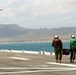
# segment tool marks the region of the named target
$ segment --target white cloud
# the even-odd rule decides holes
[[[4,0],[4,2],[0,3],[0,8],[1,8],[5,9],[1,12],[0,13],[0,23],[15,23],[20,25],[23,26],[30,28],[35,28],[39,27],[37,28],[44,27],[50,27],[50,28],[55,26],[56,25],[59,27],[73,24],[73,22],[75,26],[76,22],[73,20],[76,20],[76,0]],[[68,22],[70,21],[71,23]],[[65,25],[64,23],[65,21]]]
[[[13,3],[17,1],[15,0],[8,0],[6,3],[7,6],[9,6]]]

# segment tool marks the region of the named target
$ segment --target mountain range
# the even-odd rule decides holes
[[[7,25],[3,24],[0,24],[0,42],[5,41],[34,41],[38,40],[42,41],[46,40],[44,41],[49,41],[53,39],[54,35],[59,35],[60,36],[62,40],[69,40],[71,35],[72,34],[76,35],[76,27],[68,27],[54,28],[50,29],[46,28],[35,29],[31,29],[18,26],[20,25],[14,24],[5,24]]]

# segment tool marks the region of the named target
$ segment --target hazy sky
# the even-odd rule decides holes
[[[17,24],[21,26],[21,27],[37,29],[40,28],[53,28],[64,27],[68,26],[69,27],[76,26],[76,0],[0,0],[0,9],[3,9],[3,11],[0,11],[0,24]]]

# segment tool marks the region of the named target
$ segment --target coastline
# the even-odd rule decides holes
[[[48,41],[41,41],[37,40],[39,41],[0,41],[0,44],[4,44],[13,43],[35,43],[38,42],[36,43],[40,42],[38,43],[42,42],[40,43],[45,42],[52,42],[52,40]],[[62,42],[69,42],[71,40],[62,40]]]

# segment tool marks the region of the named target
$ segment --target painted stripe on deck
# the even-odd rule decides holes
[[[25,58],[15,57],[9,57],[9,58],[21,60],[31,60],[29,58]]]
[[[64,66],[72,67],[76,67],[76,65],[74,64],[68,64],[62,63],[50,62],[45,62],[48,64],[52,64]]]
[[[14,74],[27,73],[32,73],[43,72],[47,72],[60,71],[69,71],[76,70],[76,68],[74,68],[68,69],[70,68],[66,69],[67,68],[63,69],[59,68],[61,69],[57,69],[45,70],[37,70],[33,71],[32,69],[32,71],[26,70],[28,71],[23,71],[11,72],[0,72],[1,75],[4,74]]]
[[[64,67],[66,68],[62,67],[57,68],[59,67],[56,68],[52,68],[54,67],[50,68],[49,67],[47,68],[42,68],[44,67],[40,68],[38,67],[32,68],[28,67],[30,68],[18,67],[0,67],[0,69],[19,69],[32,70],[46,70],[59,69],[63,69],[61,70],[65,69],[63,70],[67,69],[66,70],[76,69],[76,68],[70,68]]]

